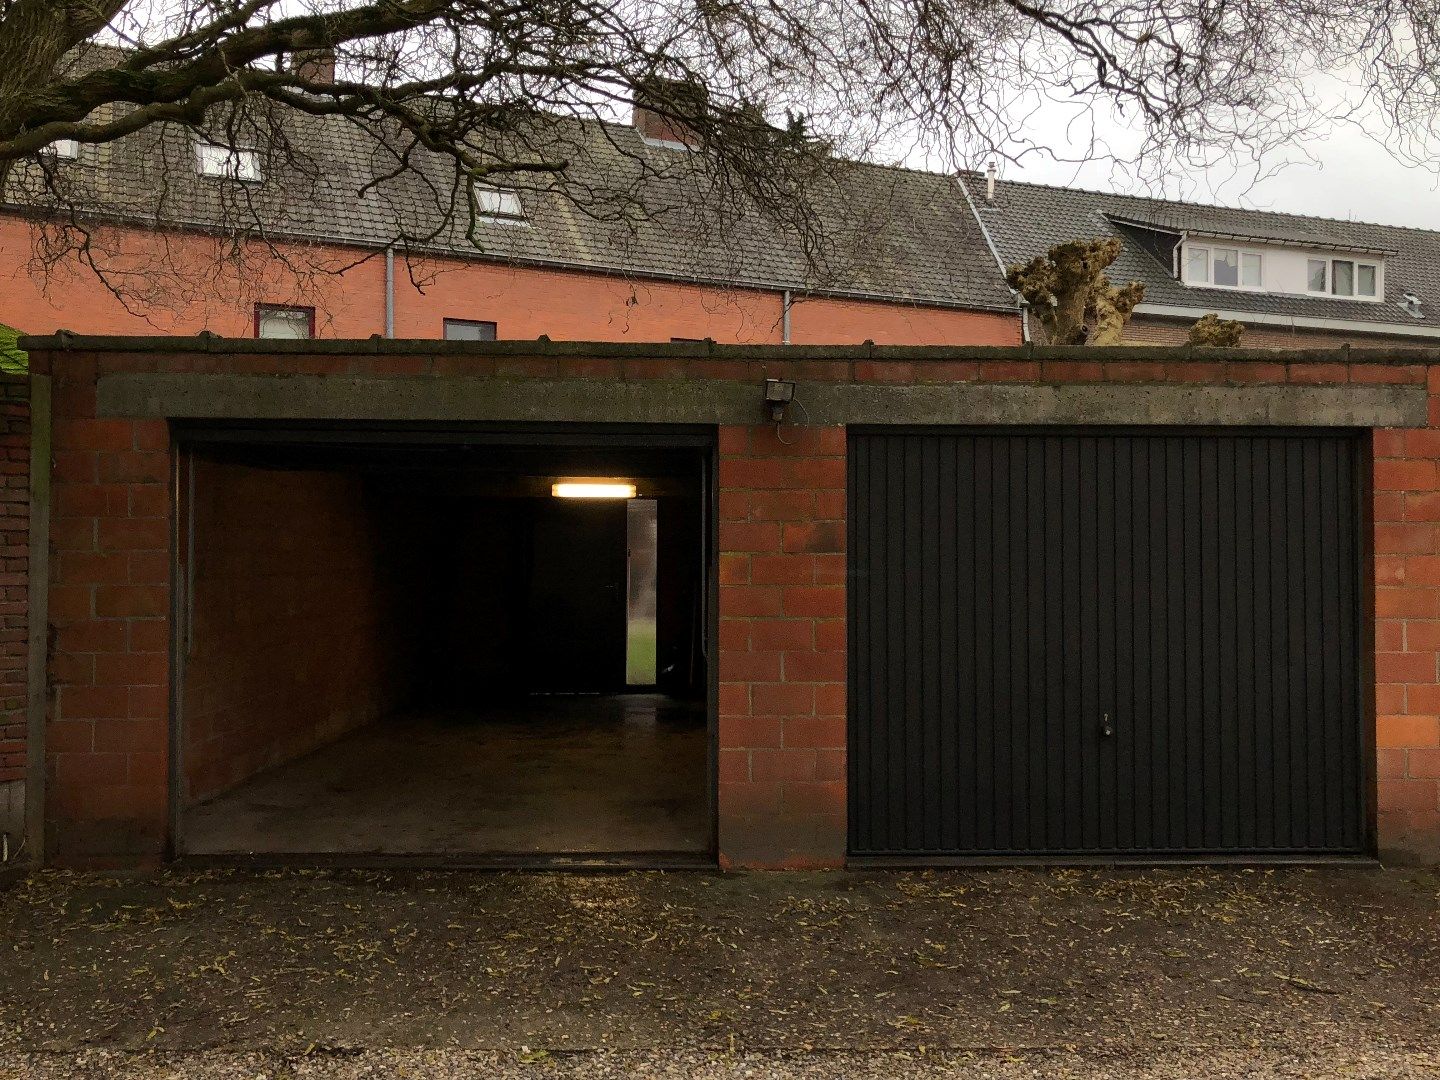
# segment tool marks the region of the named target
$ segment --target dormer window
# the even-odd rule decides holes
[[[1323,294],[1344,298],[1377,299],[1381,293],[1380,264],[1347,258],[1309,258],[1307,262],[1307,292],[1314,294]]]
[[[196,168],[199,175],[251,182],[258,182],[261,178],[258,154],[254,149],[202,142],[196,144]]]
[[[1230,246],[1187,244],[1185,248],[1185,279],[1188,284],[1224,288],[1247,289],[1259,289],[1263,287],[1263,261],[1261,253]]]
[[[525,212],[518,193],[514,189],[483,186],[476,186],[474,195],[477,214],[482,218],[495,221],[518,222],[525,220]]]
[[[1333,254],[1305,247],[1256,242],[1243,246],[1214,237],[1206,238],[1185,238],[1180,248],[1177,269],[1180,280],[1190,286],[1297,296],[1323,296],[1340,299],[1377,301],[1384,296],[1384,261],[1375,254]]]

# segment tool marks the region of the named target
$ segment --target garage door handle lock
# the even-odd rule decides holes
[[[1111,715],[1107,712],[1103,714],[1101,730],[1102,737],[1108,738],[1114,736],[1115,730],[1111,720]]]

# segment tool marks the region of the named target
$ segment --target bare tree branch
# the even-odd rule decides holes
[[[370,172],[343,178],[357,204],[391,214],[390,244],[407,252],[497,244],[475,202],[486,186],[516,188],[567,212],[625,227],[666,214],[697,230],[697,244],[713,241],[741,215],[758,213],[800,244],[818,279],[855,255],[854,221],[877,222],[873,195],[858,191],[848,160],[874,159],[902,132],[955,169],[989,156],[1056,152],[1025,140],[1025,126],[1037,112],[1080,100],[1131,118],[1141,134],[1140,158],[1152,166],[1229,154],[1252,158],[1337,122],[1381,121],[1404,136],[1394,152],[1431,165],[1440,128],[1440,0],[660,0],[0,0],[0,197],[62,232],[104,218],[192,224],[266,246],[303,232],[310,193],[334,190],[342,158],[324,147],[366,148]],[[253,149],[265,159],[263,182],[197,195],[187,184],[196,139]],[[619,138],[606,126],[638,100],[689,146],[688,153],[657,154]],[[93,175],[57,168],[46,150],[62,139],[82,145]],[[1344,87],[1339,99],[1316,92],[1316,72],[1330,72]],[[115,178],[134,162],[138,181]],[[333,55],[334,69],[304,61]]]

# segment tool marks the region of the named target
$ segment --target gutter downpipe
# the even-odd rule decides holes
[[[782,344],[791,345],[791,320],[792,292],[788,289],[784,289],[782,296]]]
[[[394,302],[394,258],[393,247],[387,246],[385,250],[385,296],[384,300],[385,338],[393,339],[395,335],[394,318],[395,311]]]
[[[957,172],[954,178],[971,213],[999,270],[1003,282],[1006,275],[1006,266],[1000,254],[972,196],[962,174]],[[1028,305],[1014,288],[1009,290],[1019,310],[1022,333],[1022,344],[1028,344],[1032,341],[1028,312]]]

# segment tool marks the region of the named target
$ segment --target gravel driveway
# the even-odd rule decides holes
[[[1429,871],[1299,868],[782,874],[171,873],[128,879],[46,872],[0,895],[0,1075],[229,1077],[552,1076],[601,1077],[971,1077],[1440,1076],[1440,877]]]

